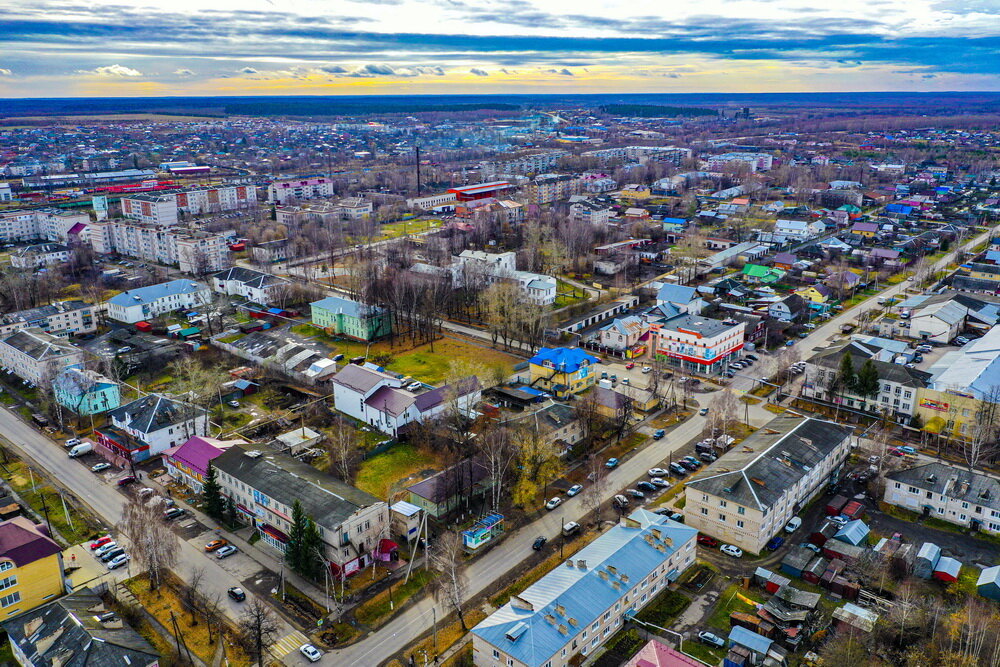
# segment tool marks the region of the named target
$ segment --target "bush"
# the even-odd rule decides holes
[[[636,615],[638,620],[667,628],[669,622],[685,610],[690,603],[690,599],[678,592],[671,590],[665,590]]]

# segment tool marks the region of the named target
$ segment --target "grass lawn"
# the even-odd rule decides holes
[[[393,446],[386,451],[362,462],[355,480],[355,486],[379,498],[388,499],[391,493],[397,485],[413,483],[409,478],[425,470],[441,468],[439,457],[425,452],[408,443],[401,443]]]
[[[413,234],[433,229],[437,229],[441,227],[443,223],[438,219],[416,219],[412,220],[404,221],[383,224],[379,226],[379,235],[373,239],[376,241],[400,237],[408,234]],[[354,239],[355,244],[366,239]]]
[[[586,301],[588,297],[586,292],[563,280],[557,278],[557,297],[553,305],[556,309]]]
[[[661,593],[648,605],[641,610],[637,615],[638,620],[662,627],[669,627],[670,622],[687,608],[692,600],[678,592],[667,589]]]
[[[437,656],[442,653],[462,638],[465,634],[459,621],[455,620],[454,622],[443,626],[439,626],[436,636]],[[426,651],[428,657],[433,659],[434,655],[435,639],[433,633],[431,635],[404,650],[404,655],[420,656],[422,651]],[[479,609],[473,609],[465,612],[465,626],[470,629],[486,618],[487,614]]]
[[[684,645],[684,652],[702,661],[711,665],[717,665],[724,659],[727,653],[727,649],[721,648],[714,648],[702,643],[696,639],[687,641]]]
[[[172,611],[182,631],[182,637],[188,648],[203,661],[208,664],[212,664],[212,658],[214,654],[215,642],[208,642],[208,628],[202,617],[198,619],[197,625],[191,625],[191,614],[173,589],[163,584],[158,589],[150,591],[149,582],[145,577],[136,577],[123,582],[136,597],[142,606],[164,626],[170,628]],[[227,656],[232,664],[249,664],[247,658],[233,645],[228,645]],[[213,640],[217,637],[213,630]]]
[[[243,338],[245,334],[241,333],[236,333],[217,339],[219,342],[229,344],[233,343]]]
[[[734,583],[723,591],[706,624],[711,627],[723,630],[728,633],[730,626],[729,619],[731,612],[741,612],[748,613],[754,611],[754,607],[740,599],[739,595],[759,603],[765,602],[758,592],[743,590],[739,585]]]
[[[367,600],[354,609],[355,619],[361,624],[376,628],[389,619],[395,613],[390,608],[390,590],[386,589]],[[433,579],[433,575],[423,567],[412,572],[408,582],[394,585],[391,596],[397,612],[400,606],[420,591]]]
[[[35,488],[32,492],[32,477],[25,464],[10,457],[8,463],[0,465],[0,473],[24,501],[44,520],[45,515],[43,505],[48,508],[48,516],[53,529],[62,536],[71,544],[77,544],[93,537],[100,531],[99,523],[80,509],[67,503],[72,525],[68,521],[59,495],[53,487],[47,485],[38,472],[34,472]]]

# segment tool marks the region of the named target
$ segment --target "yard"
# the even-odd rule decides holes
[[[394,610],[390,608],[390,593],[392,602],[396,611],[409,599],[420,592],[434,577],[425,567],[413,571],[409,579],[405,584],[401,583],[395,584],[393,588],[382,591],[364,602],[354,609],[354,614],[357,622],[367,626],[375,628],[381,625],[393,614]]]
[[[763,599],[758,592],[745,590],[738,584],[734,583],[722,592],[716,605],[706,623],[710,627],[728,632],[730,628],[730,613],[737,612],[749,613],[754,611],[755,607],[745,600],[751,600],[757,603],[764,603]]]
[[[362,462],[355,479],[355,486],[381,499],[389,499],[391,494],[404,486],[420,480],[441,469],[440,457],[432,453],[428,453],[408,443],[401,443],[393,446],[386,451]]]
[[[561,279],[557,279],[557,298],[553,305],[556,309],[582,302],[587,300],[588,296],[586,292]]]

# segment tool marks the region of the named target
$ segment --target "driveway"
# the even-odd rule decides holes
[[[925,542],[932,542],[941,548],[944,555],[954,557],[965,565],[975,565],[981,568],[991,567],[996,564],[998,548],[996,544],[975,538],[968,535],[939,529],[917,522],[912,522],[898,518],[875,509],[869,511],[865,519],[877,532],[887,535],[897,532],[901,533],[907,541],[919,546]]]

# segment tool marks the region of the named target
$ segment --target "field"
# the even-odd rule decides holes
[[[408,478],[424,471],[440,469],[441,463],[438,457],[418,449],[409,443],[393,445],[389,450],[362,462],[355,480],[355,486],[381,499],[389,499],[391,493],[399,487],[420,480],[412,480]],[[420,475],[421,479],[427,475]]]

